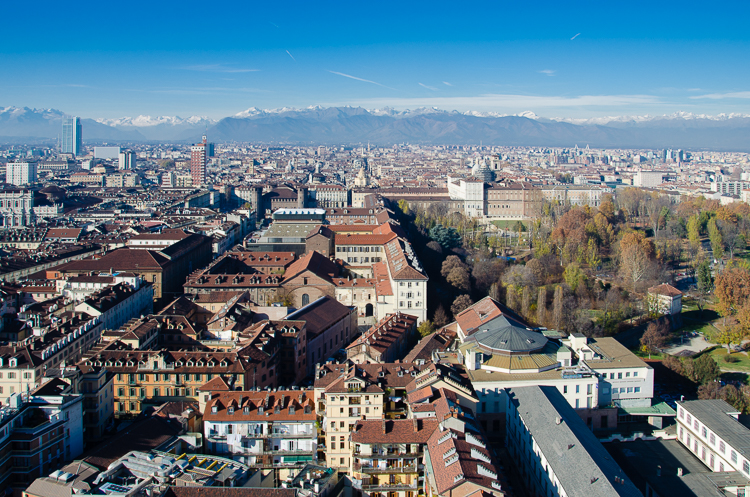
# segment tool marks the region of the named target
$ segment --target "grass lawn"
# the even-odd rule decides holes
[[[726,356],[727,349],[723,347],[717,347],[707,352],[712,356],[722,370],[743,371],[750,372],[750,359],[747,354],[739,352],[732,353],[731,355],[739,360],[739,362],[731,363],[725,362],[722,358]]]
[[[516,220],[495,220],[491,223],[502,229],[511,229],[513,230],[515,226],[518,221]]]

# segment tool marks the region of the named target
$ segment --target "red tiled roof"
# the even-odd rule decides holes
[[[393,443],[394,439],[403,444],[424,444],[437,429],[438,421],[434,418],[424,418],[420,419],[386,420],[358,420],[351,434],[351,439],[353,443],[368,444]]]
[[[675,297],[684,294],[676,288],[671,285],[665,283],[660,285],[652,287],[648,289],[648,293],[654,294],[671,297]]]

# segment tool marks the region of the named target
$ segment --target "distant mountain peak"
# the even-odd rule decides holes
[[[136,117],[125,117],[113,119],[99,118],[95,121],[109,126],[148,127],[163,125],[167,125],[176,126],[180,125],[213,124],[218,121],[210,119],[205,116],[192,116],[184,119],[178,116],[161,116],[153,117],[149,115],[140,115]]]

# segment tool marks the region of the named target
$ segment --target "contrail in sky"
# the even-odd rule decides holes
[[[578,37],[581,33],[579,33],[575,34],[572,38],[570,38],[571,41]]]

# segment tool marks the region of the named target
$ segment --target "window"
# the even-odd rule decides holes
[[[637,377],[638,376],[638,372],[636,371],[634,372],[633,373],[633,377]]]
[[[720,441],[719,444],[719,450],[723,455],[725,452],[725,443],[722,441]]]
[[[576,385],[575,393],[577,394],[580,393],[580,385]]]
[[[575,401],[575,408],[579,408],[580,406],[580,401],[581,400],[577,399]]]
[[[619,372],[617,377],[618,379],[622,379],[623,375],[622,377],[622,372]]]
[[[641,387],[634,387],[634,392],[636,393],[640,393]]]
[[[730,459],[732,463],[737,463],[737,453],[733,450],[732,450],[730,455]]]
[[[750,462],[749,462],[746,460],[744,460],[743,463],[743,472],[747,474],[749,474],[750,472]]]
[[[615,373],[610,373],[610,379],[614,379],[615,377]]]
[[[630,372],[626,372],[626,378],[629,378],[630,376]]]
[[[704,439],[707,438],[707,430],[705,426],[703,426],[701,430],[701,434]]]
[[[566,394],[567,394],[568,389],[567,385],[564,385],[563,388],[563,393]]]

